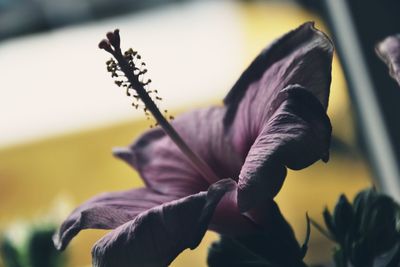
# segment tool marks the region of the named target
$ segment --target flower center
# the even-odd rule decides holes
[[[139,107],[139,98],[145,105],[144,109],[146,114],[151,113],[155,119],[157,123],[173,141],[188,159],[191,163],[207,180],[211,179],[215,181],[220,179],[218,177],[206,163],[203,159],[202,159],[191,149],[168,121],[162,114],[153,100],[150,96],[151,91],[145,88],[151,83],[150,79],[145,80],[144,75],[148,70],[144,68],[146,63],[140,62],[141,56],[135,51],[129,49],[122,54],[120,46],[120,39],[119,30],[117,29],[112,32],[107,33],[107,39],[103,39],[99,44],[99,48],[103,49],[111,54],[117,62],[112,59],[106,62],[108,71],[111,72],[111,76],[116,78],[121,77],[125,77],[125,80],[116,80],[115,82],[118,86],[126,88],[126,92],[128,96],[133,96],[134,101],[132,105],[137,108]],[[156,95],[156,100],[161,99]],[[134,94],[130,93],[134,90]]]

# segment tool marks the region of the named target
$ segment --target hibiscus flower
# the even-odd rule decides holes
[[[181,115],[171,122],[172,126],[200,160],[196,163],[182,145],[170,138],[169,126],[157,127],[146,132],[128,147],[114,150],[114,154],[138,171],[146,187],[119,192],[106,193],[93,198],[75,209],[62,225],[54,239],[57,247],[62,250],[80,230],[90,228],[114,229],[95,244],[92,252],[94,266],[166,266],[185,248],[196,248],[207,229],[230,235],[240,235],[268,226],[268,209],[272,200],[282,187],[288,168],[298,170],[306,167],[320,159],[328,161],[331,132],[331,124],[326,113],[331,79],[332,43],[326,35],[314,28],[314,23],[306,23],[282,37],[261,52],[240,77],[224,100],[224,105],[197,110]],[[119,31],[107,34],[108,40],[100,42],[100,47],[112,53],[119,53]],[[126,55],[132,56],[132,51]]]
[[[393,35],[386,38],[382,41],[376,46],[376,51],[379,57],[386,63],[389,68],[390,74],[397,82],[400,86],[400,36],[399,34],[397,35]]]

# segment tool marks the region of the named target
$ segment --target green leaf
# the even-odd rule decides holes
[[[334,212],[333,219],[335,227],[337,241],[343,246],[346,246],[345,242],[347,235],[351,233],[354,217],[352,205],[349,202],[345,195],[342,194],[339,198],[339,199],[335,207]]]
[[[397,247],[396,251],[392,258],[386,266],[387,267],[398,267],[400,264],[400,244],[398,244]]]
[[[348,267],[347,260],[343,251],[341,247],[336,247],[334,250],[333,257],[335,264],[336,267]]]
[[[367,206],[361,224],[363,228],[361,232],[366,239],[367,244],[376,257],[377,256],[391,249],[396,243],[399,238],[399,234],[397,231],[397,206],[390,197],[383,195],[379,195]]]
[[[306,213],[306,224],[307,226],[305,240],[302,245],[301,250],[302,260],[305,257],[308,249],[308,245],[310,238],[311,232],[310,223],[311,225],[310,219],[308,215],[308,213]]]
[[[326,206],[323,212],[323,216],[325,224],[327,228],[330,233],[330,237],[331,235],[336,241],[336,228],[333,221],[333,218],[328,208]]]
[[[378,197],[378,193],[373,188],[369,188],[369,189],[364,190],[357,194],[353,202],[355,217],[355,226],[359,228],[361,231],[365,231],[365,227],[363,224],[365,221],[366,210],[370,207],[372,202]]]
[[[313,226],[323,235],[328,239],[332,241],[333,242],[335,242],[335,239],[334,238],[328,230],[327,230],[314,220],[311,218],[310,217],[310,221]]]
[[[52,241],[52,237],[56,229],[52,227],[47,228],[41,228],[33,230],[28,244],[28,253],[30,262],[32,267],[62,267],[64,260],[63,254],[56,249]]]
[[[372,266],[374,258],[374,254],[370,252],[368,247],[365,241],[365,239],[361,238],[351,244],[350,252],[348,252],[350,259],[351,263],[356,267],[361,267]]]
[[[2,237],[0,243],[0,253],[5,265],[5,267],[24,267],[22,263],[21,255],[19,253],[17,249],[8,238],[4,237]]]

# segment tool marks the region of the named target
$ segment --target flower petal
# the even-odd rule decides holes
[[[280,38],[258,56],[241,76],[227,96],[224,101],[228,109],[225,119],[225,125],[232,127],[233,142],[236,149],[244,158],[259,134],[265,122],[269,120],[271,105],[281,90],[291,84],[299,84],[315,95],[326,110],[328,104],[329,90],[331,79],[331,66],[333,51],[332,43],[326,35],[314,28],[314,23],[306,23]]]
[[[216,207],[218,203],[225,193],[233,189],[235,182],[231,179],[225,179],[216,183],[209,188],[208,192],[202,192],[168,203],[158,206],[148,211],[142,213],[133,220],[123,225],[111,232],[96,243],[92,251],[93,261],[93,267],[129,267],[138,266],[142,267],[159,266],[166,266],[171,263],[178,254],[187,248],[193,249],[198,246],[207,229],[209,223]]]
[[[379,43],[376,47],[376,51],[379,57],[386,63],[389,68],[390,72],[390,74],[397,82],[400,86],[400,34],[396,35],[390,36],[385,39]]]
[[[125,161],[139,172],[148,187],[164,194],[176,195],[180,197],[206,190],[210,184],[217,182],[207,177],[202,177],[200,173],[194,168],[186,157],[160,127],[147,132],[129,147],[115,150],[114,154]],[[193,111],[177,117],[172,123],[175,129],[187,143],[191,149],[197,153],[210,167],[220,178],[234,177],[238,177],[242,163],[243,162],[233,148],[229,138],[225,133],[222,121],[225,114],[225,107],[212,107],[214,108],[201,109]]]
[[[261,228],[259,227],[265,226],[263,221],[259,224],[255,224],[252,220],[242,214],[239,209],[237,203],[237,184],[235,183],[232,190],[226,193],[217,206],[212,219],[209,226],[210,230],[218,232],[220,234],[235,236],[243,235],[253,233]],[[269,209],[260,209],[258,212],[268,215],[270,210]]]
[[[309,91],[298,85],[292,85],[278,94],[271,106],[270,110],[273,113],[268,115],[270,119],[263,126],[261,132],[252,146],[247,156],[239,177],[238,204],[241,211],[246,211],[269,199],[273,198],[280,189],[286,175],[286,166],[296,170],[304,168],[310,165],[321,158],[326,162],[329,157],[329,149],[331,133],[331,124],[323,106]]]
[[[328,100],[329,91],[331,62],[333,49],[330,41],[325,35],[314,28],[312,23],[306,23],[283,37],[260,55],[256,59],[244,73],[225,99],[226,107],[217,107],[199,110],[181,116],[172,122],[177,131],[194,151],[211,167],[218,177],[238,177],[242,165],[250,148],[256,139],[262,127],[268,119],[266,115],[271,113],[268,108],[281,90],[289,84],[296,83],[304,86],[313,93],[326,109]],[[208,185],[217,182],[207,177],[202,177],[170,139],[161,129],[157,128],[146,133],[129,147],[115,150],[115,155],[125,161],[139,171],[147,186],[159,192],[181,196],[195,193],[206,189]]]
[[[113,229],[133,219],[140,213],[146,210],[163,203],[168,202],[176,198],[169,196],[159,194],[149,189],[143,188],[125,191],[108,193],[102,194],[91,199],[75,209],[63,223],[53,239],[56,247],[61,250],[65,248],[75,235],[77,235],[81,230],[90,228],[99,229]]]

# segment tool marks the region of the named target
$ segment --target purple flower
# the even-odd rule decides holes
[[[387,64],[389,68],[390,74],[397,82],[400,86],[400,35],[394,35],[386,38],[382,41],[376,46],[376,51],[379,57]]]
[[[328,161],[331,132],[331,125],[326,113],[331,78],[332,44],[325,34],[315,29],[313,23],[307,23],[283,36],[262,52],[241,76],[224,100],[224,106],[195,110],[178,117],[171,123],[175,129],[216,175],[209,177],[200,173],[160,127],[146,132],[129,147],[115,150],[114,154],[137,170],[145,183],[146,187],[122,192],[106,193],[88,201],[73,211],[63,224],[54,239],[57,247],[63,249],[80,230],[90,228],[115,229],[96,243],[92,251],[94,266],[166,266],[184,249],[197,247],[207,228],[228,235],[238,235],[254,231],[262,227],[268,227],[268,207],[272,199],[279,191],[286,176],[287,168],[298,170],[306,167],[320,159]],[[100,46],[109,49],[107,41],[103,41]],[[113,40],[114,36],[110,34],[108,38]]]

